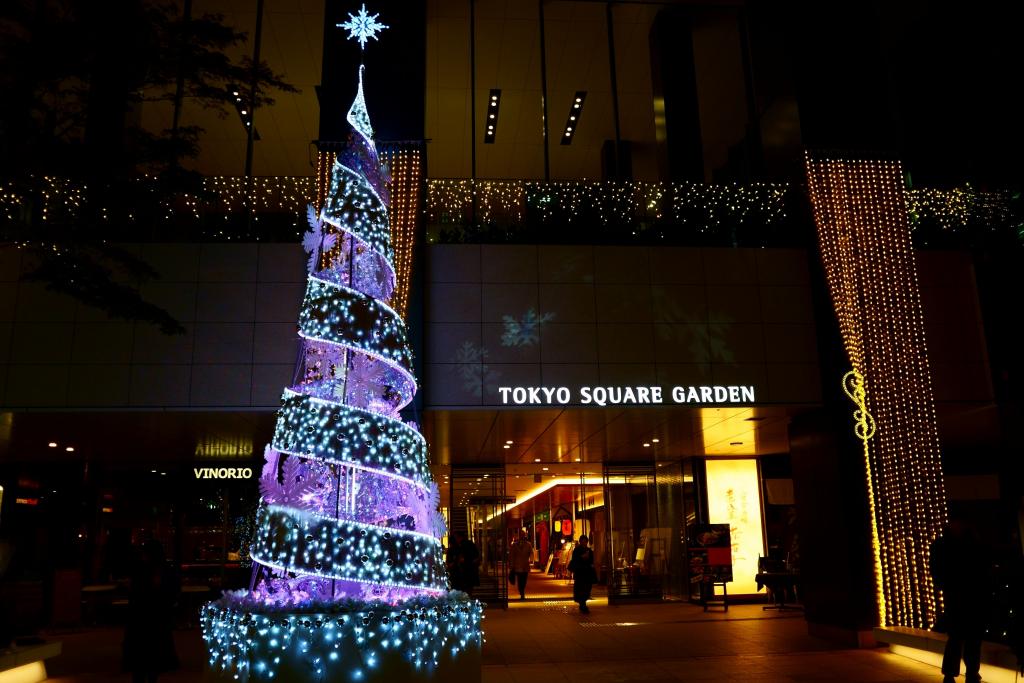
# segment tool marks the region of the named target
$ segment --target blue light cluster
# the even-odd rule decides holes
[[[339,284],[310,277],[299,318],[300,335],[351,347],[374,355],[406,369],[411,368],[412,358],[406,338],[406,327],[400,316],[387,305],[367,295]]]
[[[357,93],[347,114],[346,119],[356,132],[363,137],[365,141],[372,145],[373,141],[374,133],[366,106],[363,87],[363,77],[365,69],[365,65],[361,65],[359,71],[359,78],[358,82]]]
[[[271,505],[261,507],[257,514],[257,533],[250,553],[255,561],[298,574],[376,584],[392,587],[413,588],[441,591],[448,589],[440,540],[419,532],[377,526],[349,520],[342,521],[284,507]]]
[[[336,162],[332,170],[331,190],[325,202],[321,215],[324,221],[338,229],[354,235],[374,251],[383,255],[388,261],[393,262],[393,251],[390,242],[390,224],[387,209],[384,202],[364,176],[340,162]]]
[[[421,481],[429,479],[430,473],[427,461],[427,446],[424,437],[412,427],[402,422],[371,411],[318,399],[286,389],[271,445],[275,450],[318,457],[333,462],[347,462]]]
[[[318,681],[365,680],[375,674],[390,674],[390,680],[408,680],[394,677],[404,670],[427,674],[469,649],[480,650],[482,639],[480,624],[483,617],[480,603],[469,599],[463,593],[439,598],[418,598],[396,606],[354,601],[306,613],[277,613],[248,609],[238,604],[213,603],[203,608],[201,622],[211,667],[238,680],[303,680]]]

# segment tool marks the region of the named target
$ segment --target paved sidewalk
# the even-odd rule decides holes
[[[838,650],[833,643],[808,636],[802,612],[763,612],[760,605],[732,606],[728,613],[708,612],[689,604],[664,604],[609,607],[603,600],[592,603],[590,615],[580,615],[575,605],[564,600],[513,603],[507,612],[489,611],[485,620],[484,683],[664,683],[679,681],[745,681],[782,683],[853,682],[940,682],[941,676],[935,668],[878,650]]]
[[[937,669],[893,655],[883,650],[843,650],[826,641],[808,636],[802,612],[763,612],[760,605],[733,606],[728,612],[704,612],[696,605],[663,603],[609,607],[603,598],[592,602],[590,615],[581,615],[574,604],[558,595],[560,588],[538,579],[527,595],[548,596],[522,602],[513,601],[508,610],[486,610],[483,681],[489,683],[665,683],[679,681],[738,681],[771,683],[853,682],[885,683],[941,681]],[[48,665],[53,681],[64,683],[122,682],[129,679],[118,671],[122,632],[114,627],[54,635],[63,641],[65,654]],[[175,632],[182,669],[159,679],[165,683],[200,680],[204,655],[198,629]]]

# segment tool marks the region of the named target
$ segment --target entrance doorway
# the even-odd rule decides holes
[[[525,601],[571,601],[573,594],[573,578],[568,570],[568,565],[580,536],[584,534],[593,539],[595,554],[598,558],[606,545],[604,534],[605,527],[604,490],[600,464],[560,463],[518,463],[506,465],[506,493],[516,500],[506,508],[504,524],[508,543],[523,533],[533,546],[531,569],[525,592]],[[603,582],[591,592],[594,599],[602,599],[604,591]]]
[[[488,466],[453,466],[450,473],[447,544],[450,562],[454,540],[458,534],[469,540],[475,547],[478,555],[473,579],[468,582],[476,585],[467,586],[473,597],[491,606],[506,607],[508,599],[508,547],[503,525],[506,506],[515,499],[506,497],[504,464]],[[456,588],[464,578],[455,574],[460,570],[449,562],[449,575]]]
[[[763,520],[770,521],[769,529],[787,529],[793,516],[792,502],[775,495],[766,514],[761,491],[765,484],[756,458],[687,458],[670,460],[587,463],[544,462],[454,466],[438,477],[444,480],[450,535],[460,532],[471,541],[479,556],[478,575],[471,594],[491,606],[506,607],[515,588],[509,585],[509,551],[516,537],[524,533],[534,548],[526,600],[570,600],[573,580],[567,566],[581,534],[586,534],[594,552],[598,583],[594,591],[607,595],[609,603],[668,600],[701,601],[706,598],[701,572],[692,571],[689,534],[698,524],[728,524],[732,527],[730,596],[750,597],[758,587],[745,585],[753,581],[766,547],[784,546],[784,534],[772,532],[765,547]],[[772,465],[772,484],[785,483],[786,467]]]
[[[604,470],[605,497],[608,513],[608,551],[605,557],[608,574],[609,603],[632,599],[662,599],[668,566],[668,558],[672,544],[671,528],[661,524],[661,512],[657,503],[657,477],[653,463],[606,463]]]

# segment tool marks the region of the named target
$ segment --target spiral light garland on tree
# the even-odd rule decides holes
[[[238,679],[333,680],[345,672],[354,680],[430,678],[463,655],[479,654],[481,606],[461,593],[449,594],[440,540],[444,532],[437,486],[430,478],[426,443],[415,424],[402,421],[400,411],[412,401],[416,388],[404,321],[387,303],[395,293],[396,277],[389,222],[388,170],[380,165],[363,96],[361,67],[358,93],[346,117],[353,128],[350,143],[333,164],[330,191],[320,212],[310,206],[304,245],[309,255],[309,277],[299,320],[302,353],[295,383],[285,391],[260,481],[261,499],[251,553],[255,573],[249,590],[232,593],[203,609],[203,629],[212,668]]]

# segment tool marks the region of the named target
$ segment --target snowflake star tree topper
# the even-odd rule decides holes
[[[363,3],[359,12],[356,16],[349,12],[349,21],[335,25],[349,31],[348,39],[357,39],[362,50],[364,50],[368,38],[372,38],[377,41],[377,33],[389,27],[376,21],[379,14],[368,15],[365,8],[365,3]]]

